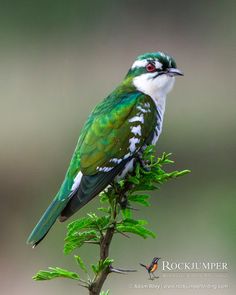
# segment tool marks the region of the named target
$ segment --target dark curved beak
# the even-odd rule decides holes
[[[174,76],[183,76],[184,75],[179,69],[175,68],[169,68],[167,71],[167,75]]]

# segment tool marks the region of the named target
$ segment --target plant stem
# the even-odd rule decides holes
[[[101,235],[100,246],[100,261],[104,261],[109,256],[109,252],[110,246],[113,236],[115,232],[116,225],[117,211],[117,207],[118,201],[120,198],[120,196],[116,196],[119,197],[112,201],[110,201],[110,205],[112,209],[111,215],[110,217],[112,222],[110,226],[107,229],[104,235]],[[90,283],[89,290],[89,294],[92,295],[99,295],[103,285],[108,275],[111,271],[110,266],[108,266],[100,271],[96,276],[91,284]]]
[[[98,273],[94,280],[89,287],[89,294],[92,295],[99,295],[99,294],[104,283],[107,277],[110,272],[110,268],[108,267],[106,267]],[[115,231],[115,227],[113,223],[107,230],[104,236],[101,241],[100,248],[100,260],[104,260],[108,257],[109,253],[109,249],[111,241]]]

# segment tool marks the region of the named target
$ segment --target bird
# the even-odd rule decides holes
[[[34,247],[44,238],[57,219],[62,222],[66,221],[70,217],[106,188],[110,183],[123,179],[127,173],[132,171],[137,157],[141,159],[141,155],[147,146],[156,144],[162,130],[163,120],[165,109],[166,97],[173,87],[176,76],[182,76],[183,74],[177,67],[173,57],[163,52],[152,52],[140,55],[136,58],[122,82],[116,87],[114,91],[98,104],[90,114],[81,131],[78,141],[63,182],[59,190],[41,218],[29,236],[27,242]]]
[[[162,258],[156,257],[154,257],[150,265],[145,265],[141,263],[139,264],[143,267],[148,271],[149,277],[152,281],[154,278],[158,278],[160,277],[156,277],[154,274],[154,273],[158,268],[158,261]],[[152,273],[152,277],[151,275]]]

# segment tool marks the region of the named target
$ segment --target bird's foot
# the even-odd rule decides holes
[[[151,168],[150,167],[150,161],[144,160],[143,160],[141,152],[140,154],[139,152],[138,157],[137,159],[140,164],[141,168],[146,172],[150,172]]]
[[[140,209],[134,208],[133,207],[129,205],[128,199],[126,195],[124,195],[119,202],[119,204],[122,210],[126,209],[135,210],[133,211],[137,211]]]
[[[119,200],[119,204],[121,208],[122,209],[126,209],[128,205],[128,199],[126,195],[122,196],[123,197]]]

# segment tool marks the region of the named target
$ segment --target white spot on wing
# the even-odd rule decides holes
[[[72,184],[71,191],[72,191],[76,190],[79,186],[81,181],[81,179],[83,175],[81,171],[80,171],[74,179],[73,186]]]
[[[129,122],[132,122],[130,123],[135,122],[139,122],[144,123],[144,118],[142,113],[140,116],[135,116],[130,119],[129,118]]]
[[[129,158],[131,154],[129,153],[128,153],[124,156],[124,160],[128,158],[128,156]]]
[[[137,109],[143,113],[146,113],[151,112],[150,108],[145,107],[145,105],[143,105],[143,107],[139,105],[138,104]],[[144,107],[146,108],[143,108]]]
[[[105,167],[97,167],[97,170],[101,172],[108,172],[113,169],[113,167],[109,167],[103,166]]]
[[[147,110],[138,105],[137,108],[139,110],[144,113],[148,112],[147,111]]]
[[[140,142],[140,139],[134,137],[129,140],[130,145],[129,148],[131,153],[133,153],[136,149],[136,144]]]
[[[112,160],[111,158],[109,162],[113,163],[118,164],[122,161],[122,159],[116,158],[112,158]]]
[[[130,127],[131,128],[131,132],[135,135],[140,135],[141,137],[141,126],[140,125],[136,126]]]
[[[118,181],[124,178],[127,173],[133,170],[133,165],[134,159],[131,159],[125,166],[122,172],[116,177],[116,181]]]
[[[143,107],[150,108],[150,103],[146,102],[144,105],[145,106]]]

